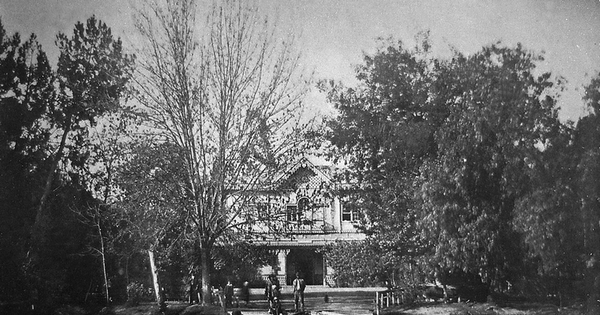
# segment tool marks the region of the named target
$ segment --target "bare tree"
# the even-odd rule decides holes
[[[139,54],[139,72],[137,78],[141,105],[147,110],[151,131],[162,135],[165,141],[174,143],[182,149],[186,181],[180,185],[190,201],[185,211],[189,211],[189,221],[200,243],[203,303],[210,301],[210,268],[211,250],[221,237],[238,230],[245,223],[242,211],[254,192],[270,183],[279,165],[299,148],[303,106],[302,99],[310,85],[300,69],[300,56],[293,48],[292,36],[278,36],[276,25],[258,12],[256,6],[234,0],[214,5],[206,13],[205,28],[197,27],[195,1],[150,0],[137,14],[137,26],[143,40],[143,49]]]

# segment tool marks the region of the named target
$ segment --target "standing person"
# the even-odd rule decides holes
[[[196,298],[195,294],[196,288],[195,289],[196,284],[195,277],[193,273],[192,273],[190,277],[189,286],[189,303],[190,305],[194,304],[197,300],[199,302]]]
[[[271,301],[272,293],[272,275],[269,275],[266,280],[265,289],[265,297],[269,303]]]
[[[272,301],[273,297],[278,297],[281,289],[280,284],[276,276],[276,275],[273,274],[268,277],[265,290],[265,295],[268,301]]]
[[[232,299],[233,301],[233,295],[234,289],[233,291],[233,286],[230,280],[228,280],[224,291],[225,297],[225,301],[226,307],[233,306]]]
[[[242,288],[242,295],[245,302],[245,306],[248,306],[249,304],[250,296],[249,283],[248,281],[244,281]]]
[[[273,274],[268,277],[265,290],[265,295],[269,304],[269,313],[276,315],[278,314],[274,314],[275,310],[277,304],[281,302],[279,301],[280,291],[280,285],[276,275]]]
[[[278,298],[280,291],[281,288],[279,280],[275,274],[273,274],[271,275],[272,279],[273,288],[276,292]]]
[[[306,285],[304,279],[300,277],[300,273],[296,271],[296,277],[293,282],[293,289],[294,299],[295,311],[297,312],[300,310],[304,311],[304,293]],[[300,306],[299,304],[300,301]],[[300,308],[298,307],[301,306]]]

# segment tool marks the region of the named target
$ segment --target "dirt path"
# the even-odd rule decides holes
[[[553,304],[531,303],[523,303],[499,306],[493,303],[431,303],[411,307],[399,306],[388,308],[381,311],[381,315],[552,315],[556,314],[565,315],[583,315],[582,308],[559,308]],[[305,303],[306,310],[312,315],[373,315],[375,312],[371,293],[362,293],[360,294],[330,295],[326,297],[317,295],[306,296]],[[267,305],[265,300],[255,299],[248,308],[242,306],[228,310],[229,315],[235,310],[240,310],[243,315],[267,315]],[[116,315],[141,315],[152,314],[153,304],[146,304],[138,307],[128,308],[122,306],[115,309]],[[183,302],[168,302],[168,315],[181,314],[188,305]],[[293,306],[293,300],[287,297],[282,300],[284,308],[292,314]]]
[[[477,314],[504,315],[527,315],[534,314],[528,311],[519,310],[512,308],[500,308],[491,306],[486,304],[474,305],[472,306],[456,304],[435,304],[437,305],[422,306],[412,309],[399,310],[396,314],[417,315],[454,315],[471,314],[473,315]]]
[[[386,315],[556,315],[582,315],[583,311],[579,308],[560,308],[551,304],[524,304],[512,306],[506,306],[500,307],[494,304],[484,303],[476,303],[472,304],[466,303],[458,303],[448,304],[441,303],[437,304],[423,305],[412,308],[405,308],[399,307],[395,309],[388,309],[381,313]]]

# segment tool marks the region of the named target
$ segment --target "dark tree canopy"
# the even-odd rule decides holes
[[[30,188],[40,186],[42,181],[40,172],[46,165],[44,161],[47,155],[49,131],[43,122],[46,117],[53,93],[52,80],[53,74],[45,54],[33,34],[27,41],[22,42],[19,33],[8,36],[0,21],[0,96],[0,159],[0,214],[2,218],[0,222],[0,263],[6,269],[0,276],[0,282],[4,284],[0,296],[14,296],[19,299],[27,280],[20,266],[26,255],[29,228],[35,216],[33,209],[38,192]]]
[[[553,160],[568,144],[571,129],[558,121],[556,102],[561,82],[547,73],[537,75],[536,64],[543,58],[519,46],[509,47],[499,43],[484,47],[478,52],[468,56],[455,52],[450,59],[435,59],[428,52],[429,44],[426,36],[411,50],[402,43],[387,42],[372,55],[365,56],[363,65],[357,66],[357,88],[346,88],[333,84],[329,89],[329,98],[340,113],[328,122],[328,139],[333,145],[333,155],[345,160],[348,166],[341,177],[352,185],[356,193],[351,204],[365,213],[360,225],[379,245],[388,244],[385,253],[393,252],[398,270],[423,261],[432,271],[458,268],[480,274],[488,284],[498,288],[535,269],[535,254],[528,255],[530,239],[523,227],[524,218],[533,218],[535,198],[544,198],[539,184],[554,182],[553,190],[560,184],[556,170],[564,170]],[[556,210],[573,200],[568,188],[562,187]]]
[[[422,165],[418,185],[420,222],[424,237],[432,242],[435,260],[443,267],[458,267],[477,271],[494,284],[519,274],[520,236],[515,232],[512,222],[515,212],[515,202],[534,187],[531,178],[543,153],[541,146],[550,145],[561,125],[557,118],[550,74],[533,75],[538,57],[520,47],[510,48],[497,45],[492,45],[469,57],[458,54],[441,68],[441,82],[451,93],[443,93],[449,114],[434,133],[438,152]]]
[[[28,301],[41,307],[40,311],[64,299],[83,300],[90,281],[95,282],[100,269],[95,256],[89,254],[88,248],[94,241],[89,228],[75,213],[98,205],[88,188],[90,184],[73,170],[83,167],[89,154],[83,148],[88,139],[88,128],[103,114],[118,107],[124,92],[132,60],[123,54],[120,41],[113,39],[108,27],[92,17],[85,26],[79,22],[75,28],[75,35],[69,39],[63,34],[59,35],[57,41],[61,55],[56,73],[51,67],[44,52],[33,34],[27,41],[22,42],[19,33],[9,37],[0,22],[0,140],[0,211],[3,218],[0,223],[0,263],[5,269],[1,276],[0,300]]]

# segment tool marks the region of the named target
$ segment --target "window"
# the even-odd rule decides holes
[[[297,205],[288,205],[287,208],[287,217],[288,221],[294,221],[299,222],[303,220],[303,215],[304,215],[309,212],[310,202],[308,198],[301,198],[300,200],[299,198]]]
[[[299,221],[301,217],[301,213],[299,213],[298,208],[296,205],[288,205],[287,208],[287,218],[288,222],[297,221]]]
[[[270,206],[268,203],[264,202],[260,202],[260,203],[255,204],[255,209],[258,220],[265,221],[270,220],[272,215],[270,210]]]
[[[357,210],[353,209],[355,207],[350,206],[346,206],[342,204],[342,221],[347,221],[349,222],[358,220],[358,214]]]
[[[307,198],[301,198],[298,202],[298,211],[300,214],[300,215],[304,214],[304,215],[308,214],[310,205],[309,199]],[[299,220],[301,219],[300,217]]]

